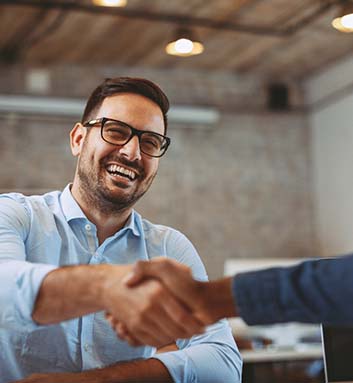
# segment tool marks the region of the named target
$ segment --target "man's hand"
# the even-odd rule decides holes
[[[192,315],[185,305],[180,302],[157,280],[147,280],[138,285],[131,287],[122,282],[124,278],[132,269],[132,265],[103,265],[84,265],[63,267],[53,271],[46,276],[41,286],[32,315],[33,319],[40,324],[51,324],[99,311],[109,312],[115,319],[123,322],[132,336],[136,336],[144,344],[160,347],[173,342],[175,338],[189,338],[192,334],[204,332],[204,325]]]
[[[188,338],[197,333],[201,333],[205,330],[202,322],[194,317],[184,304],[178,301],[170,291],[159,281],[155,279],[144,280],[139,284],[128,286],[121,280],[117,280],[113,278],[108,278],[105,284],[102,294],[103,303],[106,311],[109,313],[108,317],[113,318],[115,322],[120,322],[124,323],[126,330],[130,334],[130,343],[134,344],[146,344],[159,347],[172,343],[176,338]],[[117,330],[116,326],[113,327]]]
[[[135,286],[142,282],[152,278],[162,282],[164,286],[189,308],[205,324],[211,324],[220,318],[215,317],[210,306],[210,298],[209,294],[212,292],[208,283],[198,281],[194,279],[190,268],[174,260],[162,257],[148,261],[138,261],[132,269],[132,271],[124,280],[127,286]]]
[[[231,278],[226,278],[212,282],[201,282],[193,279],[191,271],[188,267],[170,259],[164,258],[156,258],[150,261],[141,261],[137,262],[128,278],[125,278],[126,286],[133,287],[152,279],[158,280],[180,301],[182,301],[199,320],[206,325],[214,322],[224,317],[236,316],[235,306],[233,300],[231,289]],[[131,333],[125,321],[118,320],[118,318],[108,317],[109,321],[120,337],[126,340],[132,345],[138,345],[144,343],[137,333]],[[176,335],[174,339],[178,339]]]

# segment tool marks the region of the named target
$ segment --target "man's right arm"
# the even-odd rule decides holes
[[[127,287],[123,282],[123,278],[131,269],[131,265],[91,265],[69,266],[56,269],[47,274],[42,283],[34,306],[33,315],[34,321],[41,325],[50,324],[82,316],[97,311],[105,311],[127,324],[130,332],[139,338],[143,338],[145,344],[162,345],[169,344],[174,338],[174,333],[178,333],[181,338],[189,337],[195,332],[201,332],[203,327],[186,308],[182,305],[157,280],[150,280],[133,288]]]
[[[35,303],[32,315],[33,320],[41,325],[52,324],[78,317],[95,312],[105,310],[106,306],[104,300],[104,286],[108,279],[112,278],[119,282],[129,270],[130,266],[92,265],[77,265],[58,268],[48,273],[41,284]]]
[[[143,337],[146,344],[166,344],[171,342],[170,333],[175,331],[184,334],[180,337],[189,337],[194,331],[200,332],[202,327],[183,306],[156,281],[152,281],[132,289],[123,285],[122,279],[132,266],[124,265],[84,265],[60,267],[49,264],[28,262],[25,244],[31,229],[31,217],[23,204],[10,198],[2,197],[0,207],[0,328],[34,330],[40,325],[54,323],[102,310],[108,311],[116,317],[129,324],[131,332]],[[159,330],[157,337],[150,331],[155,327]],[[161,317],[166,320],[162,322],[158,321]]]

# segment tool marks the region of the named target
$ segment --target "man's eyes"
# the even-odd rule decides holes
[[[118,135],[125,136],[123,135],[129,136],[130,134],[130,130],[129,132],[126,128],[116,127],[108,127],[106,130],[107,133],[114,135]]]
[[[159,138],[155,137],[143,137],[142,142],[146,145],[152,146],[158,148],[161,146],[161,140]]]

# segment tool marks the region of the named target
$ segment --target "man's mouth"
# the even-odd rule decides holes
[[[109,174],[113,175],[114,176],[119,176],[124,177],[132,181],[137,177],[137,175],[133,170],[125,168],[125,167],[114,164],[111,164],[106,167],[106,168]]]

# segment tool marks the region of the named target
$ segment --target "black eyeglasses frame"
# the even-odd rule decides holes
[[[151,157],[155,158],[159,158],[163,156],[166,152],[171,142],[170,138],[166,136],[152,131],[140,130],[135,128],[128,124],[123,121],[106,117],[90,120],[83,124],[83,126],[88,127],[92,127],[100,122],[101,126],[100,128],[101,130],[101,138],[106,142],[112,145],[119,146],[123,146],[127,144],[134,136],[137,136],[139,141],[140,147],[141,152]],[[121,144],[112,143],[105,138],[103,133],[104,129],[104,126],[107,121],[113,121],[127,127],[131,130],[131,135],[125,143]],[[143,151],[141,147],[141,136],[146,133],[155,135],[162,138],[164,142],[161,148],[162,151],[160,155],[152,155]]]

